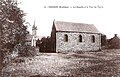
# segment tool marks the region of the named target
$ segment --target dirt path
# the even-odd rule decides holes
[[[13,62],[3,69],[3,76],[6,77],[36,77],[34,76],[38,77],[47,76],[51,77],[55,76],[63,76],[80,77],[113,77],[120,76],[120,50],[103,50],[105,51],[95,52],[85,52],[81,54],[73,53],[40,53],[36,56],[32,57],[22,57],[16,58]],[[14,61],[20,61],[18,60],[22,60],[22,62],[17,63]]]

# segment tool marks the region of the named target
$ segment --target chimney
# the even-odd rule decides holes
[[[117,37],[117,34],[114,34],[114,37]]]

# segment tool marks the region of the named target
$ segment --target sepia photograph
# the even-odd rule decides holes
[[[119,28],[120,24],[119,22],[120,18],[120,13],[119,9],[120,7],[119,0],[28,0],[0,0],[0,77],[120,77],[120,32]]]

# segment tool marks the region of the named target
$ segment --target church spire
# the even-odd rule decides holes
[[[35,26],[35,21],[34,19],[34,23],[32,29],[33,30],[37,30],[37,26]]]
[[[35,36],[37,32],[37,26],[35,25],[35,21],[34,19],[34,23],[32,27],[32,35],[34,35]]]

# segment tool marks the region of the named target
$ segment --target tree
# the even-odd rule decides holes
[[[52,52],[51,49],[51,38],[49,37],[45,38],[47,37],[43,37],[39,42],[39,51],[42,52]]]
[[[101,44],[102,46],[106,45],[107,40],[106,35],[102,34],[101,37]]]
[[[107,38],[105,34],[102,34],[101,37],[101,43],[102,49],[108,48],[107,47]]]
[[[1,42],[1,48],[0,52],[2,53],[2,57],[5,58],[6,55],[13,51],[16,46],[16,45],[21,44],[21,45],[25,44],[26,34],[28,33],[26,29],[28,28],[23,24],[25,21],[23,17],[25,16],[25,12],[24,14],[23,12],[18,6],[18,5],[17,1],[11,0],[0,0],[0,20],[1,34],[1,38],[0,36]]]

